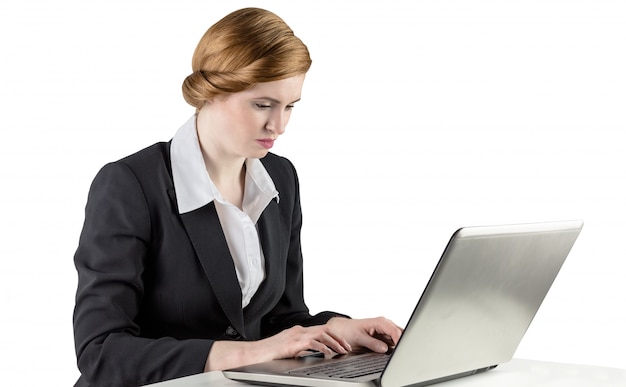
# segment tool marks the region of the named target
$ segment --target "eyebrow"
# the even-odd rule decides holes
[[[281,104],[281,101],[278,100],[274,98],[270,97],[258,97],[260,98],[255,98],[258,99],[267,100],[273,103],[277,104]],[[302,99],[300,98],[296,99],[296,100],[289,103],[287,104],[293,104],[300,101]]]

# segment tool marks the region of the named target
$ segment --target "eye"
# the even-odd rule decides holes
[[[294,104],[290,104],[286,106],[286,110],[290,110],[294,108],[295,106]]]
[[[271,108],[271,105],[262,103],[255,103],[255,106],[259,109],[267,109]]]

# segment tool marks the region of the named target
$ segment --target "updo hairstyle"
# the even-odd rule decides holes
[[[229,14],[208,29],[196,47],[192,61],[193,73],[186,78],[182,86],[184,99],[198,110],[207,101],[221,95],[243,91],[259,83],[279,80],[306,73],[310,67],[312,62],[307,48],[283,20],[271,12],[257,8],[245,8]]]

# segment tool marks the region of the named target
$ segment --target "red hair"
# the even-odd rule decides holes
[[[310,67],[312,62],[307,48],[283,20],[271,12],[257,8],[245,8],[229,14],[209,28],[198,43],[192,59],[192,67],[193,73],[186,78],[182,87],[185,100],[198,109],[207,101],[219,95],[243,91],[259,83],[279,80],[306,73]]]

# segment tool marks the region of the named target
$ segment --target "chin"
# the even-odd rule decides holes
[[[270,151],[268,150],[262,150],[260,151],[253,152],[247,157],[249,158],[253,158],[260,159],[266,156]]]

